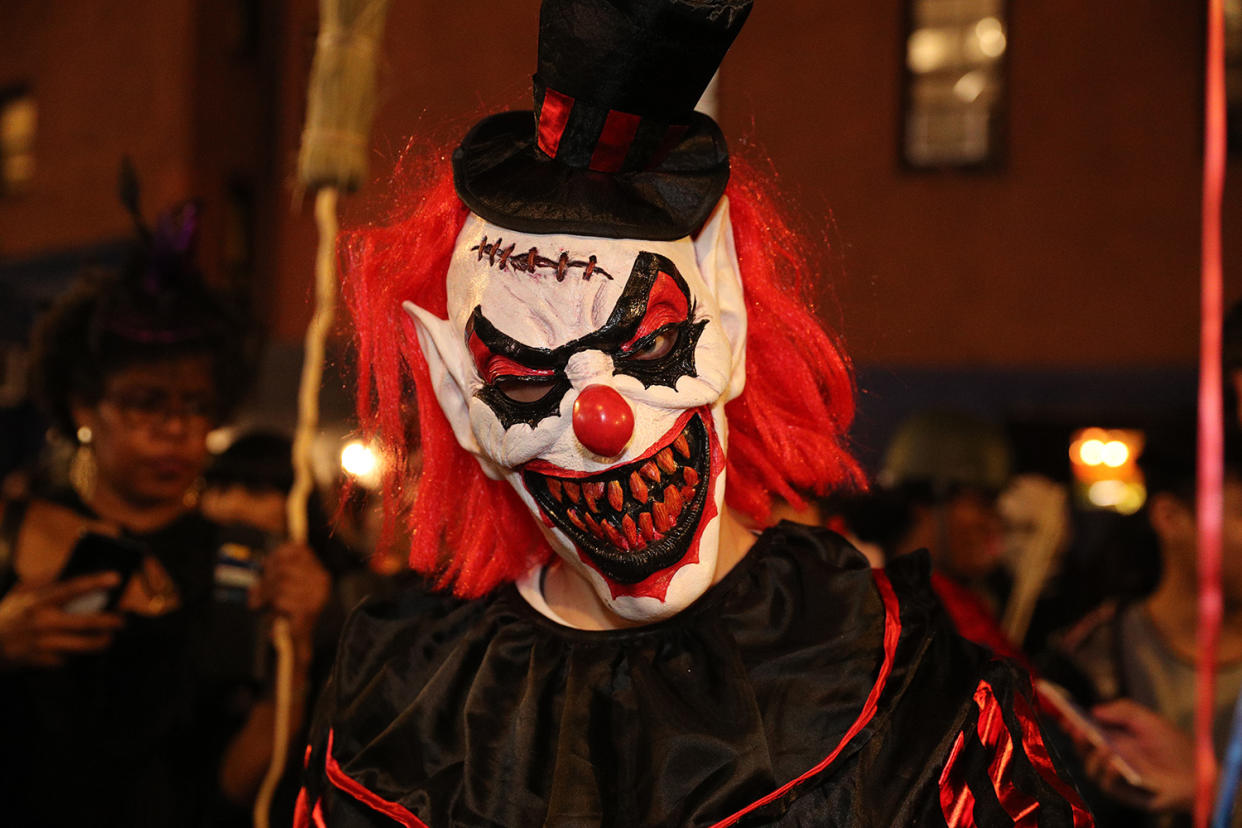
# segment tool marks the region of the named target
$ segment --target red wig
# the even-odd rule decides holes
[[[432,390],[428,369],[403,302],[409,300],[446,319],[446,272],[467,210],[454,191],[447,152],[421,152],[407,148],[393,175],[389,213],[377,223],[342,235],[345,294],[357,334],[357,408],[362,429],[381,445],[387,460],[384,482],[385,538],[392,538],[402,512],[410,539],[410,565],[463,597],[478,597],[552,554],[528,510],[507,482],[488,479],[475,459],[458,444]],[[863,485],[863,474],[845,444],[854,411],[852,371],[836,340],[824,330],[808,302],[814,274],[806,272],[806,262],[823,261],[781,212],[771,181],[755,164],[735,156],[727,190],[748,315],[746,390],[726,406],[729,431],[726,502],[764,525],[770,521],[772,495],[779,496],[801,509],[803,492],[821,493]],[[412,401],[418,408],[416,435],[407,411]],[[421,450],[421,470],[416,473],[409,460]]]

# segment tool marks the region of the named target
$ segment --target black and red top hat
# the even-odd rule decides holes
[[[715,121],[693,109],[748,15],[753,0],[543,0],[540,19],[538,71],[534,78],[535,111],[494,114],[475,125],[452,156],[457,192],[470,209],[492,223],[518,231],[668,240],[694,233],[706,219],[724,191],[729,173],[727,145]]]

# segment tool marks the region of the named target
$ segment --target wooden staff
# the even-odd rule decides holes
[[[298,398],[298,420],[292,451],[294,482],[286,505],[290,539],[301,544],[307,541],[307,502],[314,488],[310,450],[318,427],[319,401],[325,346],[334,319],[337,285],[335,262],[338,192],[354,192],[366,177],[370,127],[374,113],[376,64],[388,0],[321,0],[319,33],[308,93],[307,117],[298,162],[300,184],[316,189],[315,216],[319,236],[315,272],[316,309],[305,336],[303,365]],[[293,647],[287,618],[276,618],[272,634],[277,657],[275,719],[271,762],[254,804],[253,821],[256,828],[268,827],[272,796],[285,768],[290,731],[293,663]]]

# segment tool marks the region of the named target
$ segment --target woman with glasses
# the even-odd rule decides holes
[[[260,670],[239,670],[262,656],[267,642],[249,640],[219,619],[239,615],[227,602],[289,617],[294,634],[298,682],[305,687],[314,623],[330,591],[327,575],[306,546],[277,544],[259,569],[255,550],[230,541],[196,510],[196,491],[208,458],[206,434],[225,420],[241,397],[252,355],[238,314],[209,289],[189,256],[196,216],[187,205],[149,230],[139,221],[140,240],[122,271],[88,274],[54,305],[35,330],[33,387],[54,428],[77,443],[68,489],[2,505],[0,531],[0,807],[5,825],[180,826],[240,824],[270,757],[273,705]],[[302,715],[300,700],[293,711],[295,728]],[[253,572],[253,587],[239,580]]]

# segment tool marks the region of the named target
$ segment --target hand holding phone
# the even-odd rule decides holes
[[[1041,680],[1037,685],[1040,697],[1065,713],[1065,722],[1078,721],[1083,730],[1074,734],[1085,754],[1085,768],[1088,776],[1109,795],[1130,806],[1151,812],[1188,811],[1193,807],[1196,789],[1194,744],[1191,737],[1157,712],[1129,699],[1124,698],[1096,706],[1088,713],[1072,703],[1062,689]]]
[[[121,617],[111,613],[70,613],[63,608],[79,598],[111,589],[121,582],[117,573],[107,572],[86,575],[36,586],[20,582],[0,599],[0,668],[49,667],[59,666],[67,655],[99,651],[110,645],[113,632],[122,626]]]
[[[1127,760],[1107,733],[1088,712],[1072,701],[1067,692],[1058,685],[1043,679],[1037,679],[1036,689],[1041,699],[1051,705],[1058,713],[1071,736],[1079,744],[1085,743],[1102,756],[1104,762],[1133,788],[1147,789],[1148,785],[1139,771]]]
[[[79,539],[71,551],[69,559],[59,575],[58,581],[67,582],[84,575],[97,575],[105,573],[113,573],[117,576],[116,583],[80,594],[63,604],[64,611],[73,614],[95,613],[114,609],[121,596],[125,584],[141,564],[146,551],[145,547],[135,541],[94,532],[86,532]]]

